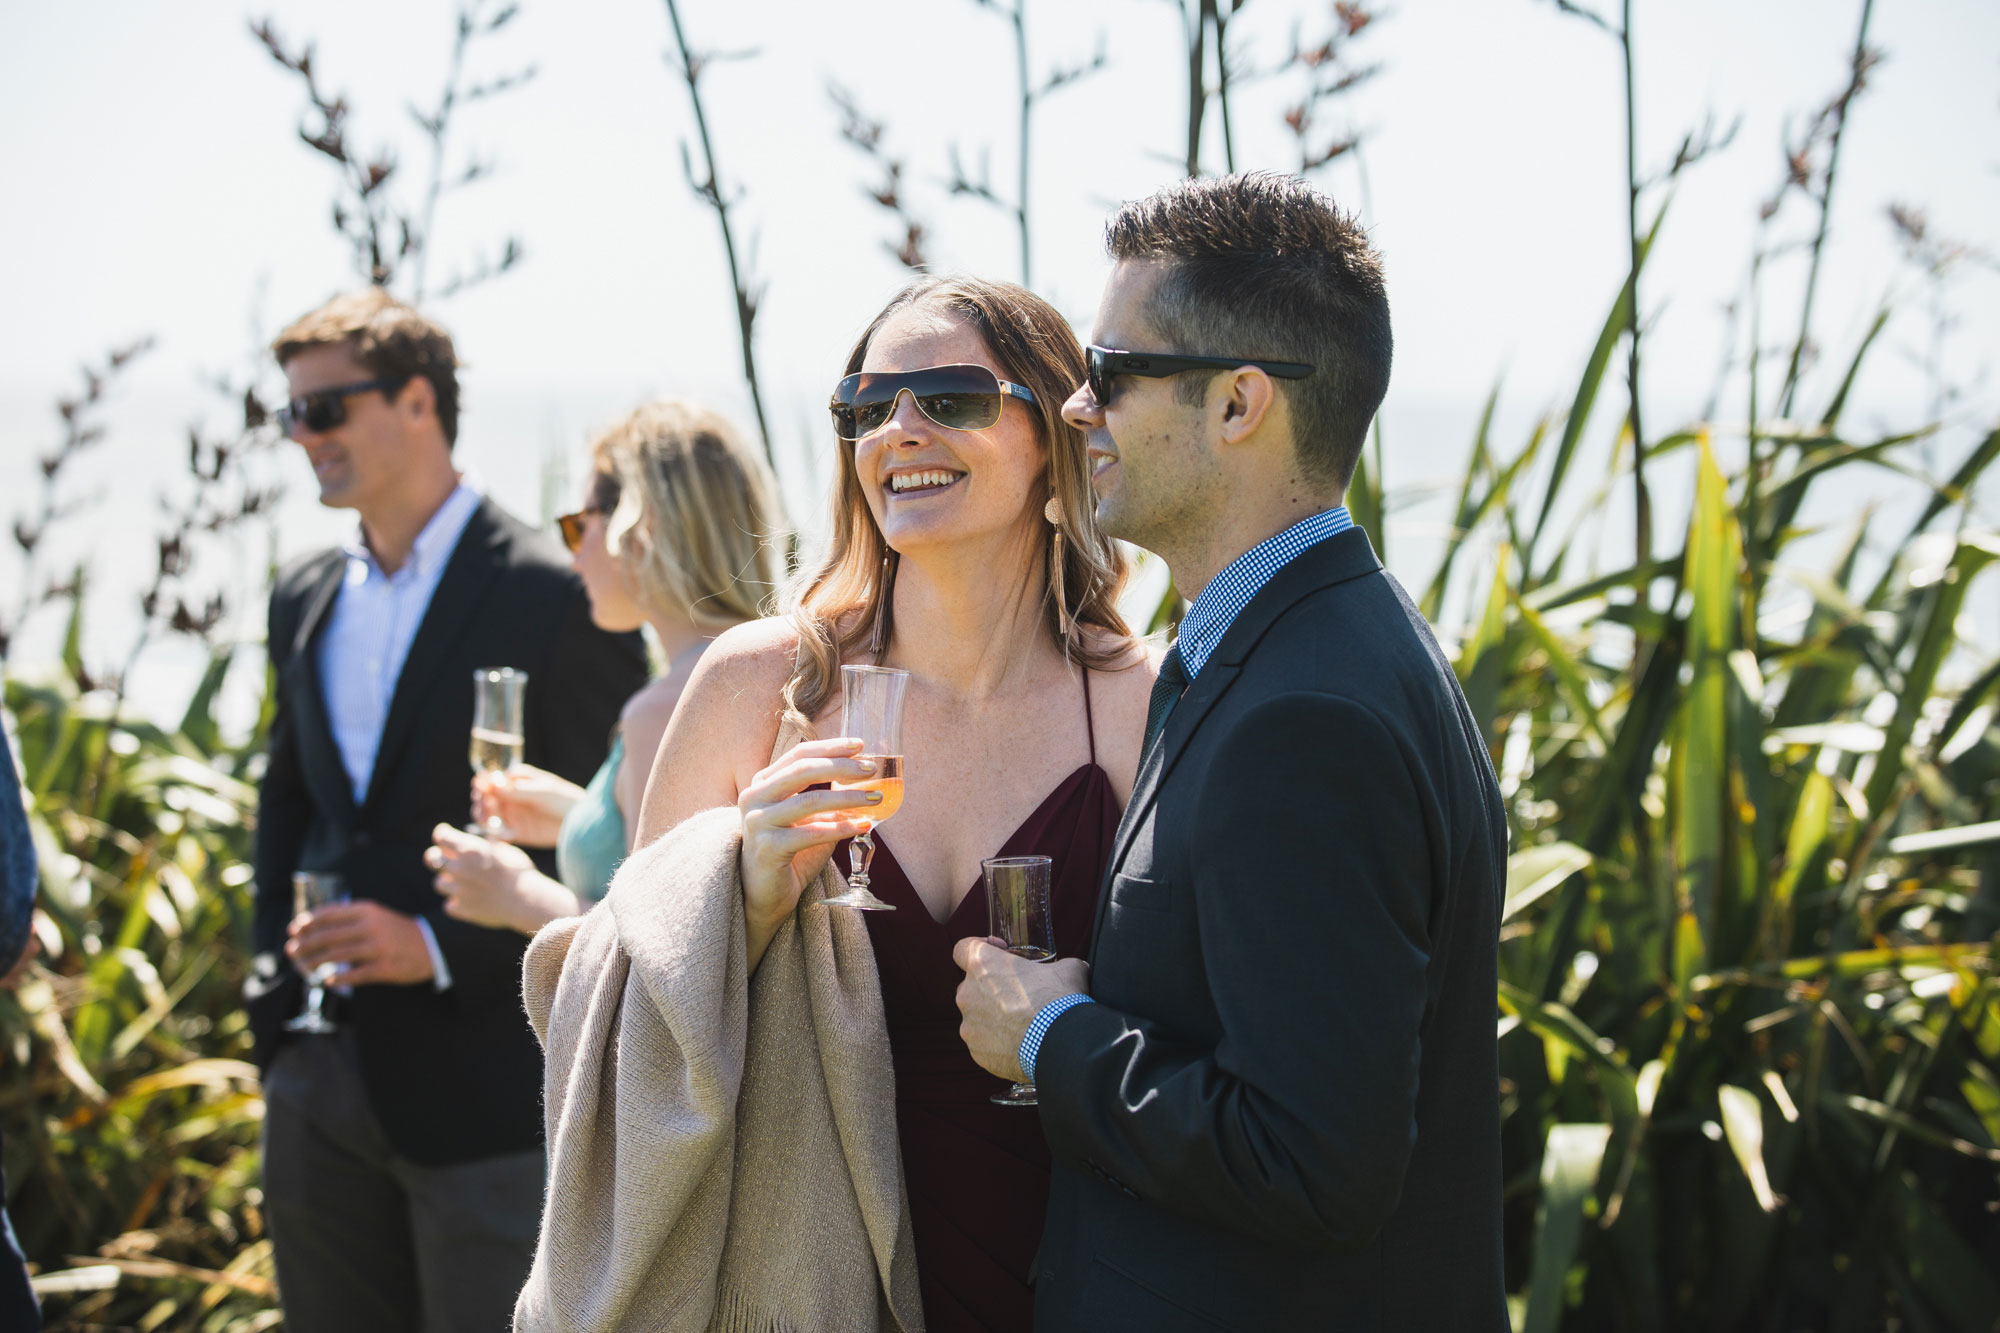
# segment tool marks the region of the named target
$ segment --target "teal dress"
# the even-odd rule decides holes
[[[559,829],[556,848],[558,874],[562,884],[586,903],[600,901],[605,895],[615,871],[626,855],[628,838],[624,819],[615,799],[615,781],[625,753],[622,732],[615,737],[608,756],[586,788],[582,799],[567,813]]]

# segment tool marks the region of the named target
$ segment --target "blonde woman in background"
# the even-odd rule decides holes
[[[769,470],[723,416],[674,399],[644,405],[600,436],[593,446],[593,470],[583,508],[557,520],[589,596],[594,624],[611,632],[651,625],[665,662],[664,671],[625,703],[611,752],[586,788],[526,764],[483,776],[474,784],[481,815],[497,814],[516,835],[511,843],[494,841],[440,824],[427,856],[448,914],[477,923],[533,933],[551,920],[580,913],[604,895],[616,867],[629,851],[643,793],[662,736],[696,664],[717,634],[761,615],[778,582],[775,543],[783,524]],[[520,847],[556,847],[559,882],[539,872]]]

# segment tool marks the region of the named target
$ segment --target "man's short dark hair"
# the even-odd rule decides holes
[[[357,361],[376,377],[404,380],[421,376],[433,387],[437,418],[448,446],[455,444],[459,411],[458,365],[452,341],[444,328],[376,286],[335,297],[286,328],[272,344],[272,352],[280,366],[313,346],[345,345]]]
[[[1119,209],[1107,226],[1107,245],[1114,260],[1166,260],[1166,270],[1144,313],[1154,331],[1170,345],[1125,350],[1311,363],[1316,371],[1305,379],[1275,381],[1289,403],[1301,469],[1311,479],[1347,487],[1389,382],[1393,340],[1379,256],[1356,220],[1298,177],[1271,173],[1248,173],[1180,182]],[[1213,376],[1196,372],[1179,377],[1176,392],[1183,403],[1201,403]]]

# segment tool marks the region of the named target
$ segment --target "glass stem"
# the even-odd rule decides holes
[[[855,887],[866,888],[870,885],[870,868],[875,850],[875,846],[871,831],[857,836],[851,845],[851,865],[856,866],[849,877]]]

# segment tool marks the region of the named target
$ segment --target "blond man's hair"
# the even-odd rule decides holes
[[[459,411],[458,362],[450,335],[441,326],[376,286],[336,297],[294,322],[275,338],[270,350],[281,367],[308,348],[343,345],[374,377],[403,381],[422,376],[433,388],[438,421],[448,445],[455,444]]]
[[[664,398],[642,406],[597,437],[592,452],[600,492],[616,489],[616,500],[606,518],[607,545],[626,572],[641,607],[687,615],[696,625],[714,627],[750,621],[766,613],[778,585],[784,523],[771,471],[726,418],[708,408]]]

